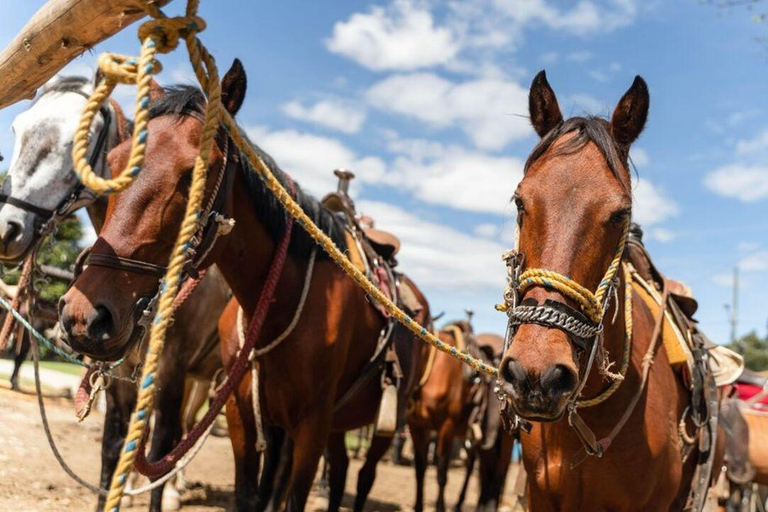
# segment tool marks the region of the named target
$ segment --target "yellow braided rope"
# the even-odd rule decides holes
[[[604,392],[594,398],[577,402],[577,407],[582,408],[594,406],[606,401],[617,390],[624,380],[629,365],[631,353],[633,324],[632,313],[632,276],[626,264],[624,267],[625,289],[624,312],[625,330],[624,335],[624,344],[619,375]]]

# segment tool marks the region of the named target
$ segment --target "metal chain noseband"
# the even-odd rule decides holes
[[[555,327],[567,332],[574,337],[581,340],[592,339],[596,337],[602,330],[602,326],[582,321],[565,311],[561,311],[550,305],[525,305],[523,304],[511,310],[509,317],[511,323],[515,326],[528,323],[533,323],[550,327]],[[580,345],[582,349],[586,347]]]

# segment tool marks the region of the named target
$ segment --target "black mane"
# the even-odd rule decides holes
[[[531,165],[543,155],[557,139],[570,132],[578,132],[574,136],[558,147],[552,156],[571,154],[580,150],[590,141],[594,143],[602,153],[614,175],[624,186],[629,186],[629,180],[627,180],[627,156],[610,133],[610,124],[604,119],[597,116],[590,116],[586,117],[573,117],[562,123],[543,137],[528,157],[524,169],[526,174]]]
[[[274,240],[278,241],[286,229],[287,213],[274,195],[267,187],[259,173],[249,167],[247,160],[243,158],[240,165],[242,169],[247,191],[257,216],[263,223]],[[206,103],[205,96],[198,88],[191,86],[173,86],[165,89],[165,96],[155,100],[150,104],[149,113],[150,119],[168,115],[178,117],[186,115],[203,115]],[[342,219],[327,209],[311,195],[303,191],[296,182],[294,198],[304,211],[322,231],[327,234],[341,251],[345,251],[347,247]],[[297,222],[294,227],[288,251],[295,256],[308,258],[316,243]],[[286,189],[290,191],[289,178],[279,167],[273,158],[256,145],[249,141],[251,146],[264,163]],[[319,249],[317,259],[323,259],[328,257],[324,251]]]

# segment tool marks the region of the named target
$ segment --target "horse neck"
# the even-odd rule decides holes
[[[214,261],[220,269],[235,296],[249,317],[255,309],[260,290],[262,289],[271,265],[276,245],[262,220],[256,215],[251,199],[248,194],[239,169],[233,187],[232,209],[235,225],[214,257]]]

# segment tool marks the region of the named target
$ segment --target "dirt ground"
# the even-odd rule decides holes
[[[69,478],[54,459],[46,440],[34,394],[19,394],[0,387],[0,511],[86,511],[95,509],[96,498]],[[187,468],[187,479],[193,486],[182,495],[184,512],[233,511],[233,463],[228,439],[211,436],[197,458]],[[66,461],[83,477],[92,482],[97,481],[100,464],[100,446],[103,415],[95,413],[82,424],[77,423],[70,400],[59,398],[46,398],[46,405],[55,439]],[[415,493],[413,468],[383,463],[378,467],[377,478],[368,503],[368,510],[411,510]],[[463,479],[463,469],[455,468],[451,470],[446,496],[448,504],[454,503]],[[362,462],[354,460],[350,468],[344,506],[351,506],[357,470]],[[427,507],[432,508],[437,490],[434,466],[430,467],[426,480]],[[327,502],[314,490],[307,510],[324,510]],[[146,510],[149,498],[145,495],[136,498],[133,507],[121,509],[131,511]],[[476,499],[476,481],[473,477],[466,504],[474,504]],[[509,476],[507,491],[512,488],[516,471],[513,466]]]

